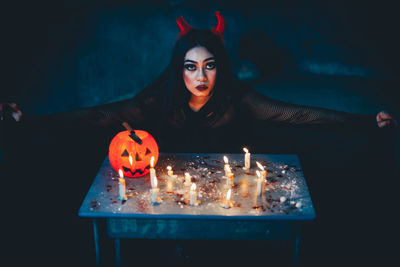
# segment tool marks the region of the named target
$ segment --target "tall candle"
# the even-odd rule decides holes
[[[154,167],[154,156],[152,156],[150,162],[150,179],[152,188],[154,188],[157,186],[154,184],[154,180],[156,176],[156,173]]]
[[[267,177],[267,172],[262,165],[258,162],[256,162],[257,166],[259,167],[261,171],[260,170],[261,177],[262,179],[266,179]]]
[[[126,186],[125,181],[122,170],[120,168],[119,170],[119,174],[120,178],[118,179],[119,189],[119,200],[127,200],[126,193]]]
[[[226,176],[227,178],[227,185],[229,186],[233,186],[234,184],[234,174],[232,172],[228,172]]]
[[[250,168],[250,155],[252,154],[250,154],[248,149],[247,148],[243,148],[243,150],[245,153],[245,165],[244,169],[247,170],[251,169]]]
[[[190,189],[190,205],[192,206],[197,205],[197,194],[195,190],[196,190],[196,184],[193,183]]]
[[[256,179],[257,181],[257,185],[256,189],[257,187],[256,194],[257,196],[261,196],[262,192],[262,183],[263,179],[261,178],[261,174],[258,170],[256,171],[258,178]]]
[[[230,166],[228,162],[228,159],[225,155],[223,158],[225,163],[224,167],[225,175],[227,178],[228,176],[227,174],[231,171]]]

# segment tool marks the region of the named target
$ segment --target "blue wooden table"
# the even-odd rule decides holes
[[[127,201],[118,201],[118,174],[111,166],[107,157],[104,161],[79,210],[79,216],[93,219],[93,223],[97,264],[100,266],[100,252],[97,219],[106,219],[107,235],[115,240],[117,266],[120,266],[120,238],[155,239],[223,239],[294,241],[294,265],[297,264],[301,224],[315,219],[315,212],[297,155],[269,155],[259,154],[251,155],[251,170],[243,170],[244,162],[244,154],[160,154],[159,160],[155,168],[157,174],[162,202],[155,206],[151,201],[151,187],[149,175],[138,178],[126,178]],[[184,183],[184,175],[187,171],[191,174],[192,180],[197,186],[196,192],[199,205],[189,206],[189,189]],[[261,197],[256,194],[257,181],[256,161],[260,162],[267,171],[267,179],[263,184]],[[234,184],[230,186],[224,175],[224,155],[228,157],[234,176]],[[228,188],[231,188],[231,208],[223,208]],[[176,177],[170,179],[167,173],[166,166],[172,166]],[[173,192],[167,192],[166,185],[168,179],[173,182]]]

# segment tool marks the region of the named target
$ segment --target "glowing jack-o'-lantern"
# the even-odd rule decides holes
[[[113,168],[117,171],[121,169],[125,177],[139,177],[149,173],[151,156],[154,156],[154,165],[156,164],[159,155],[158,146],[155,140],[148,132],[141,130],[126,130],[128,131],[119,132],[112,140],[109,147],[109,160]]]

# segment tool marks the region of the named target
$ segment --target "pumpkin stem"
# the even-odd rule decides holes
[[[133,140],[139,144],[141,144],[144,142],[139,138],[140,137],[136,135],[134,130],[133,129],[127,122],[123,122],[122,124],[126,129],[127,130],[130,132],[130,135],[129,135]]]

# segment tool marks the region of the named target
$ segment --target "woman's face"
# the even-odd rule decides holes
[[[184,60],[183,77],[186,88],[190,91],[192,95],[197,96],[210,96],[214,88],[216,79],[217,71],[216,61],[213,54],[210,53],[206,48],[201,46],[197,46],[189,50],[186,54]]]

